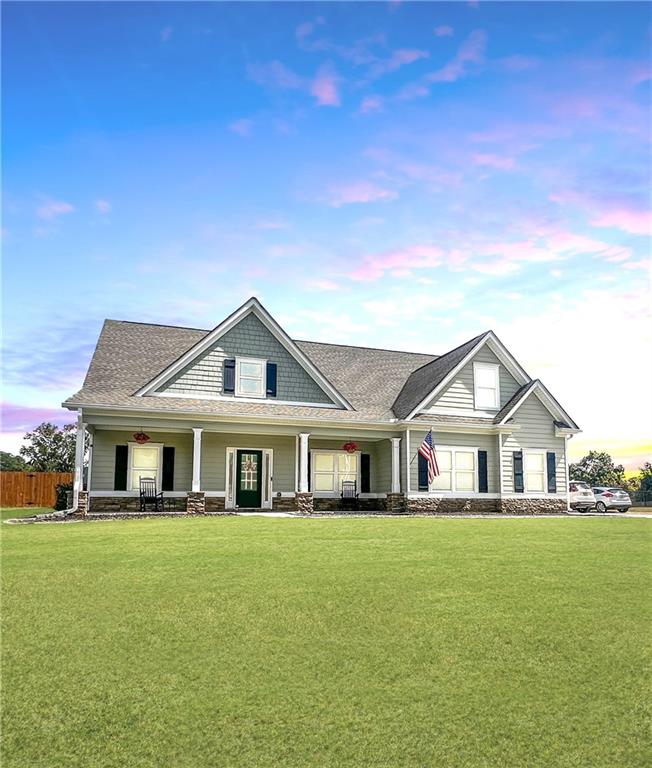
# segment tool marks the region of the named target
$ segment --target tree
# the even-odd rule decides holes
[[[60,428],[50,422],[44,422],[32,431],[25,434],[24,440],[29,441],[29,445],[21,447],[20,454],[27,462],[29,469],[33,471],[58,472],[69,472],[74,471],[75,461],[76,433],[76,425],[68,424]]]
[[[615,465],[610,455],[605,452],[591,451],[576,463],[571,463],[569,467],[570,479],[588,482],[590,486],[622,486],[626,484],[623,465]]]
[[[3,471],[23,471],[27,469],[26,461],[20,456],[9,453],[10,452],[0,451],[0,469]]]
[[[652,494],[652,463],[646,461],[643,466],[639,470],[639,476],[637,479],[639,482],[639,490],[643,493]]]

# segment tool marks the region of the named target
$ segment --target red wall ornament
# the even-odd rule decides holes
[[[358,449],[358,444],[352,441],[345,443],[342,447],[343,450],[348,453],[353,453],[357,451]]]
[[[136,442],[141,445],[147,443],[150,439],[149,435],[148,435],[142,431],[133,434],[133,437]]]

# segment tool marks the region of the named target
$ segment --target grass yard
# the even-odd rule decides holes
[[[13,526],[3,525],[3,768],[150,768],[364,766],[436,768],[545,767],[625,768],[649,765],[652,522],[642,519],[323,519],[210,518]]]

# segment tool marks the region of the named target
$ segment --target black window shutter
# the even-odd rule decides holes
[[[235,359],[225,359],[223,369],[223,389],[224,393],[235,393]]]
[[[428,491],[428,463],[425,457],[418,452],[418,487],[419,491]]]
[[[524,493],[523,459],[523,455],[522,451],[513,451],[513,462],[514,492]]]
[[[361,486],[360,493],[370,493],[370,455],[363,453],[361,456]]]
[[[483,450],[478,450],[478,489],[480,493],[488,493],[488,458],[487,451]]]
[[[114,481],[114,490],[123,491],[127,489],[128,445],[115,445],[115,458]]]
[[[175,448],[172,446],[164,446],[163,449],[162,485],[162,491],[174,491],[174,474]]]
[[[276,397],[277,391],[277,364],[275,363],[268,362],[266,368],[266,392],[267,396]]]
[[[548,493],[556,493],[557,488],[556,485],[556,456],[554,452],[547,452],[547,463],[548,489]]]
[[[307,467],[308,479],[308,491],[311,491],[311,453],[309,450],[308,453]]]

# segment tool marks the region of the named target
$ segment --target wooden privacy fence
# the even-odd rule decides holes
[[[4,507],[53,507],[56,500],[56,486],[60,484],[73,483],[73,473],[40,472],[4,472],[0,473],[0,505]]]

